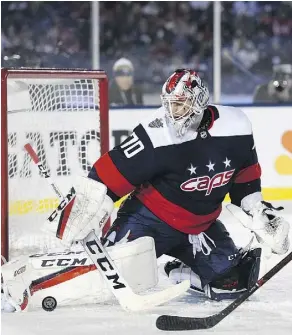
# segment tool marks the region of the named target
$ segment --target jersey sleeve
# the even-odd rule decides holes
[[[241,207],[241,200],[246,196],[255,192],[261,192],[261,168],[259,163],[255,146],[253,136],[251,135],[248,140],[246,145],[247,157],[243,164],[237,173],[236,172],[235,178],[229,193],[231,199],[231,203]]]
[[[131,135],[119,145],[115,147],[96,161],[89,173],[88,177],[101,182],[107,186],[108,190],[108,195],[115,201],[134,190],[137,187],[153,178],[160,171],[159,160],[157,156],[151,140],[141,124],[136,127]]]

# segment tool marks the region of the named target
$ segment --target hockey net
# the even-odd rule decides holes
[[[50,173],[64,194],[72,187],[75,175],[86,175],[92,165],[100,155],[107,151],[109,146],[108,115],[108,87],[106,73],[101,71],[42,69],[2,69],[2,86],[1,90],[2,110],[1,155],[1,177],[2,181],[1,194],[1,253],[5,258],[25,254],[47,251],[61,246],[58,240],[42,232],[42,228],[46,219],[58,204],[58,200],[46,182],[39,174],[27,153],[23,150],[23,146],[28,142],[33,146],[44,165],[49,169]]]

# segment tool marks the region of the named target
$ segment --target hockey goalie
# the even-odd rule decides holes
[[[49,290],[57,290],[78,280],[78,286],[73,289],[80,300],[84,294],[80,291],[89,283],[94,294],[101,293],[105,286],[98,269],[90,270],[89,260],[83,248],[77,251],[71,246],[74,241],[84,239],[92,229],[99,231],[112,210],[115,201],[128,194],[118,212],[116,220],[102,240],[103,245],[109,252],[114,261],[120,264],[121,271],[133,288],[137,290],[153,287],[158,280],[155,259],[165,254],[174,258],[163,266],[172,283],[179,283],[189,279],[191,289],[213,300],[234,299],[253,285],[258,280],[262,246],[280,256],[289,250],[289,223],[278,214],[280,210],[264,200],[261,193],[261,170],[258,160],[250,122],[242,111],[237,108],[209,104],[209,90],[195,71],[187,69],[178,69],[168,78],[162,88],[162,105],[157,111],[139,124],[125,141],[98,159],[89,173],[88,178],[81,178],[76,187],[75,201],[67,206],[54,222],[53,232],[68,247],[62,254],[34,255],[22,264],[19,260],[3,266],[4,305],[12,310],[19,308],[19,302],[23,302],[23,284],[47,296],[55,296]],[[234,225],[241,224],[253,233],[256,244],[249,244],[245,249],[235,244],[224,225],[218,218],[222,209],[222,202],[228,193],[232,202],[227,207],[234,219]],[[86,280],[89,275],[96,276],[94,280]],[[41,267],[45,267],[48,273],[44,276]],[[60,272],[62,278],[66,278],[66,284],[60,280]]]

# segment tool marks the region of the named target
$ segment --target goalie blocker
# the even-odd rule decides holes
[[[64,246],[69,247],[74,241],[84,239],[91,230],[95,230],[97,234],[99,234],[112,212],[114,207],[113,201],[106,195],[107,187],[103,184],[88,178],[78,176],[75,185],[61,202],[55,211],[50,215],[44,228],[48,232],[59,238]]]

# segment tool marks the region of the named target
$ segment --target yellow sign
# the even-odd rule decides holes
[[[279,156],[276,160],[275,165],[276,171],[281,175],[292,175],[292,130],[291,132],[290,130],[285,132],[282,136],[282,143],[283,147],[287,150],[288,154],[284,154]]]

